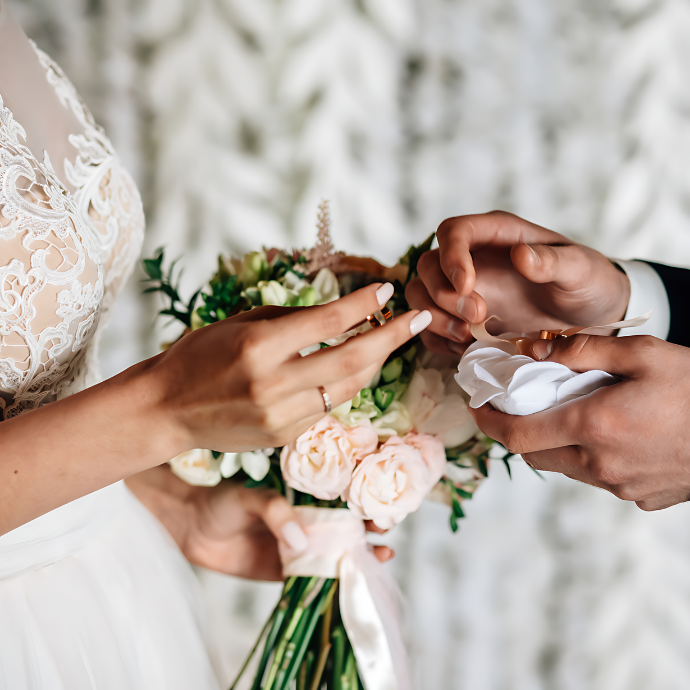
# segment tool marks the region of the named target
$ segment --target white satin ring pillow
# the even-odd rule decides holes
[[[607,372],[595,370],[578,374],[560,363],[536,361],[527,356],[511,354],[507,351],[493,345],[477,342],[468,348],[460,362],[455,380],[471,398],[469,406],[475,409],[488,402],[495,408],[507,414],[524,416],[545,410],[586,395],[601,387],[615,383],[618,379]]]

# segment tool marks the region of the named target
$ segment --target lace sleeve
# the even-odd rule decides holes
[[[0,408],[5,419],[35,408],[49,396],[55,397],[83,359],[86,345],[96,329],[104,289],[103,268],[96,246],[72,198],[55,173],[47,157],[40,163],[24,144],[27,135],[0,98]]]

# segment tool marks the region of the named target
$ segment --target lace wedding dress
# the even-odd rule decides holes
[[[97,343],[113,301],[131,271],[140,250],[144,221],[139,193],[108,140],[58,66],[28,40],[3,4],[0,8],[0,413],[4,420],[83,389],[98,380]],[[193,571],[163,527],[120,482],[53,511],[0,537],[0,690],[160,689],[201,690],[220,687],[207,651],[198,587]]]

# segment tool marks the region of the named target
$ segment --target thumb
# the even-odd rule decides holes
[[[563,364],[573,371],[580,372],[599,370],[629,378],[638,375],[658,356],[652,350],[663,342],[649,336],[636,336],[616,337],[580,334],[566,338],[548,341],[539,339],[532,347],[539,360]]]
[[[248,489],[244,499],[245,509],[263,520],[267,527],[277,540],[296,553],[305,551],[309,543],[308,538],[301,525],[297,514],[293,506],[282,495],[271,489]]]
[[[593,252],[589,248],[574,244],[563,245],[530,244],[520,243],[511,248],[511,259],[516,270],[531,282],[540,284],[553,282],[565,290],[573,290],[583,287],[588,281],[595,266],[594,257],[589,255]]]

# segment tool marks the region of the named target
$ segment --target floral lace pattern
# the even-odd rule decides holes
[[[71,109],[84,130],[68,139],[77,152],[75,161],[64,161],[66,180],[76,189],[71,193],[59,179],[46,153],[41,163],[25,145],[26,133],[0,98],[0,407],[4,420],[89,386],[98,379],[97,342],[115,297],[132,270],[143,240],[144,218],[140,195],[130,175],[125,171],[110,142],[59,67],[32,43],[40,62],[63,107]]]

